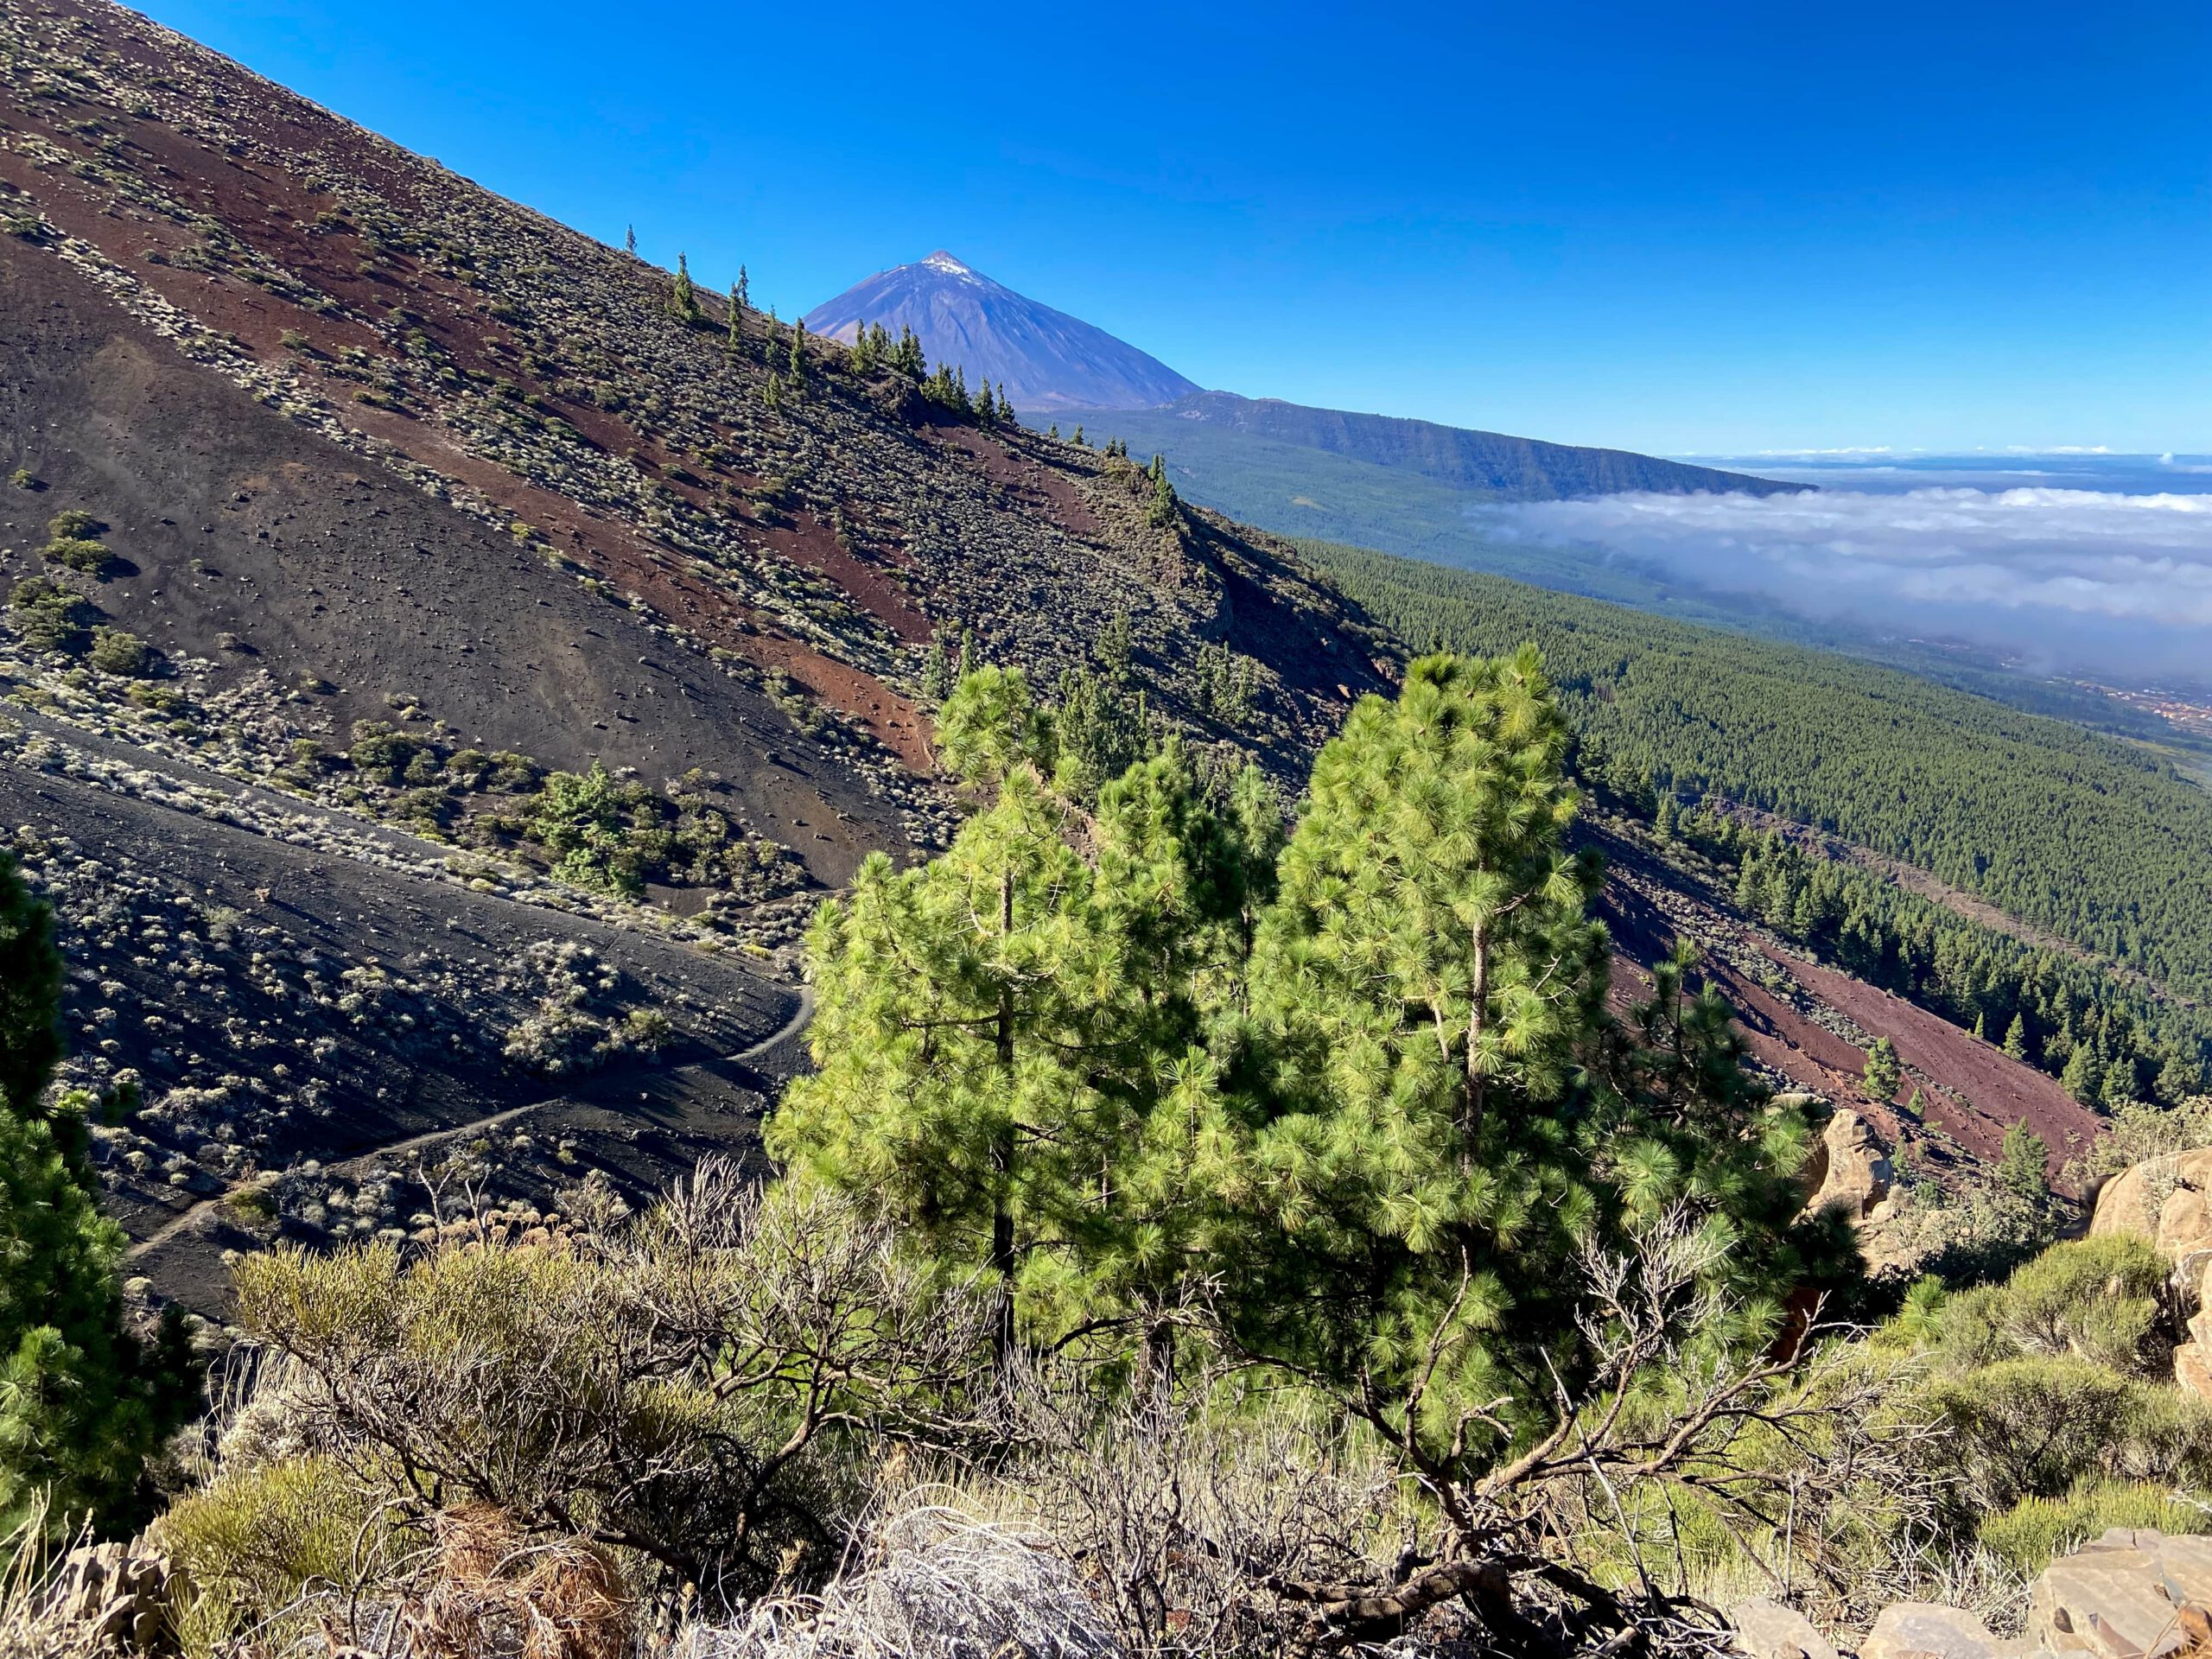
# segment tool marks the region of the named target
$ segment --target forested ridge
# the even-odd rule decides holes
[[[2212,995],[2212,798],[2160,763],[2089,732],[1847,657],[1703,629],[1511,582],[1329,543],[1300,545],[1356,601],[1412,645],[1491,652],[1531,639],[1539,645],[1581,744],[1586,772],[1643,779],[1661,791],[1694,798],[1710,792],[1808,824],[1919,868],[2012,913],[2191,995]]]
[[[1655,814],[1662,829],[1719,861],[1732,879],[1737,907],[1863,980],[1894,992],[2004,1048],[2006,1054],[2048,1071],[2084,1103],[2114,1109],[2132,1101],[2175,1108],[2202,1090],[2212,1052],[2212,1017],[2196,1006],[2168,1000],[2116,969],[2060,949],[2033,945],[1900,886],[1883,872],[1805,850],[1783,834],[1755,828],[1721,814],[1677,813],[1662,801]]]

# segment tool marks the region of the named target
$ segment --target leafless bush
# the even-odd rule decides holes
[[[1019,1375],[1003,1396],[1003,1437],[1018,1452],[997,1476],[1002,1501],[1033,1520],[1060,1554],[1076,1565],[1128,1653],[1168,1656],[1288,1650],[1300,1643],[1310,1610],[1281,1594],[1282,1585],[1382,1573],[1413,1523],[1398,1511],[1397,1474],[1371,1440],[1324,1421],[1308,1397],[1246,1396],[1224,1385],[1155,1389],[1143,1398],[1093,1393],[1077,1372],[1037,1369]]]
[[[1109,1622],[1048,1540],[1007,1523],[980,1521],[945,1505],[920,1501],[898,1507],[873,1533],[862,1565],[833,1581],[819,1596],[765,1601],[729,1627],[696,1627],[677,1645],[682,1659],[995,1659],[1006,1654],[1031,1659],[1106,1659],[1123,1653]]]

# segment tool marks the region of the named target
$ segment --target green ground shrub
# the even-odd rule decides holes
[[[2152,1377],[2168,1372],[2172,1345],[2163,1303],[2167,1267],[2150,1242],[2131,1235],[2111,1235],[2058,1243],[2024,1265],[2001,1284],[1977,1287],[1949,1298],[1942,1308],[1938,1358],[1948,1369],[1961,1370],[2024,1357],[2074,1356],[2126,1376]]]
[[[91,606],[72,589],[48,578],[33,576],[18,581],[10,590],[8,601],[9,621],[25,644],[35,649],[61,652],[73,656],[83,652],[90,641]]]
[[[2195,1505],[2177,1502],[2168,1488],[2158,1484],[2092,1478],[2081,1481],[2061,1497],[2028,1497],[2007,1510],[1987,1516],[1977,1529],[1977,1539],[2025,1578],[2037,1573],[2055,1558],[2110,1528],[2150,1528],[2171,1534],[2201,1534],[2212,1530],[2212,1515]]]
[[[94,628],[88,660],[92,667],[103,672],[129,678],[144,678],[152,675],[160,665],[160,653],[145,641],[124,629],[102,625]]]

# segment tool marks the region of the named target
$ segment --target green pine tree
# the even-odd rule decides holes
[[[949,695],[953,684],[952,664],[945,645],[944,635],[940,632],[932,636],[924,665],[922,685],[924,696],[932,701],[941,701]]]
[[[700,313],[696,293],[688,269],[686,256],[679,252],[678,266],[671,288],[669,304],[670,315],[689,325],[699,320]]]
[[[1166,528],[1173,523],[1176,517],[1178,500],[1175,492],[1163,474],[1155,477],[1153,499],[1147,512],[1147,522],[1153,528]]]
[[[2202,1068],[2177,1050],[2164,1055],[2153,1090],[2160,1102],[2170,1106],[2176,1105],[2202,1091],[2204,1081]]]
[[[2024,1062],[2029,1060],[2028,1035],[2024,1017],[2017,1013],[2008,1027],[2002,1044],[2002,1051],[2012,1058]]]
[[[49,1535],[60,1538],[89,1517],[104,1531],[124,1531],[144,1521],[150,1497],[144,1466],[161,1440],[192,1408],[195,1389],[181,1326],[170,1321],[150,1349],[125,1332],[118,1279],[125,1243],[120,1230],[99,1212],[88,1153],[87,1116],[98,1102],[79,1090],[49,1103],[45,1095],[61,1051],[55,1027],[62,971],[48,907],[29,893],[11,859],[0,855],[0,1255],[8,1268],[0,1277],[0,1526],[15,1527],[35,1503],[48,1503]]]
[[[807,371],[807,362],[805,351],[806,332],[804,321],[803,318],[794,321],[789,352],[789,377],[794,390],[804,387]]]
[[[725,350],[727,357],[734,361],[743,354],[743,305],[739,285],[734,283],[729,291]]]
[[[1306,802],[1278,865],[1280,893],[1257,928],[1244,1050],[1224,1073],[1260,1118],[1224,1193],[1253,1223],[1225,1276],[1235,1287],[1229,1311],[1244,1347],[1332,1382],[1345,1408],[1382,1429],[1438,1481],[1466,1480],[1538,1424],[1592,1358],[1575,1315],[1576,1262],[1603,1240],[1622,1246],[1687,1203],[1708,1230],[1708,1274],[1745,1298],[1735,1338],[1755,1342],[1781,1318],[1778,1293],[1810,1271],[1791,1227],[1802,1199],[1790,1179],[1810,1143],[1802,1118],[1770,1104],[1742,1068],[1740,1043],[1717,995],[1688,993],[1681,964],[1669,964],[1636,1027],[1653,1041],[1624,1045],[1609,1034],[1605,938],[1586,913],[1599,873],[1567,840],[1577,799],[1563,776],[1567,728],[1532,650],[1497,662],[1433,656],[1410,664],[1397,702],[1366,697],[1316,761]]]
[[[2062,1085],[2077,1102],[2092,1106],[2101,1103],[2103,1075],[2092,1046],[2085,1042],[2078,1042],[2069,1049],[2061,1076]]]
[[[1883,1036],[1875,1038],[1866,1051],[1863,1082],[1869,1096],[1878,1102],[1886,1103],[1891,1101],[1903,1081],[1903,1073],[1897,1051],[1890,1039]]]
[[[1020,1275],[1056,1238],[1069,1187],[1084,1179],[1107,1111],[1087,1062],[1090,1019],[1105,966],[1096,930],[1084,925],[1090,874],[1066,842],[1065,807],[1046,790],[1033,766],[1020,762],[1005,774],[996,803],[965,823],[944,856],[901,873],[880,853],[864,863],[846,898],[824,905],[808,938],[808,959],[817,1007],[809,1037],[818,1070],[792,1084],[766,1130],[772,1152],[807,1175],[870,1197],[940,1258],[990,1272],[998,1287],[998,1340],[1002,1357],[1014,1343]]]
[[[2002,1142],[1997,1175],[2000,1185],[2021,1197],[2041,1202],[2049,1199],[2048,1144],[2023,1121],[2008,1128]]]

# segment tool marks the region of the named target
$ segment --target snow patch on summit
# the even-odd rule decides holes
[[[945,251],[940,250],[929,254],[921,263],[925,267],[973,282],[980,282],[980,278],[972,269]]]

